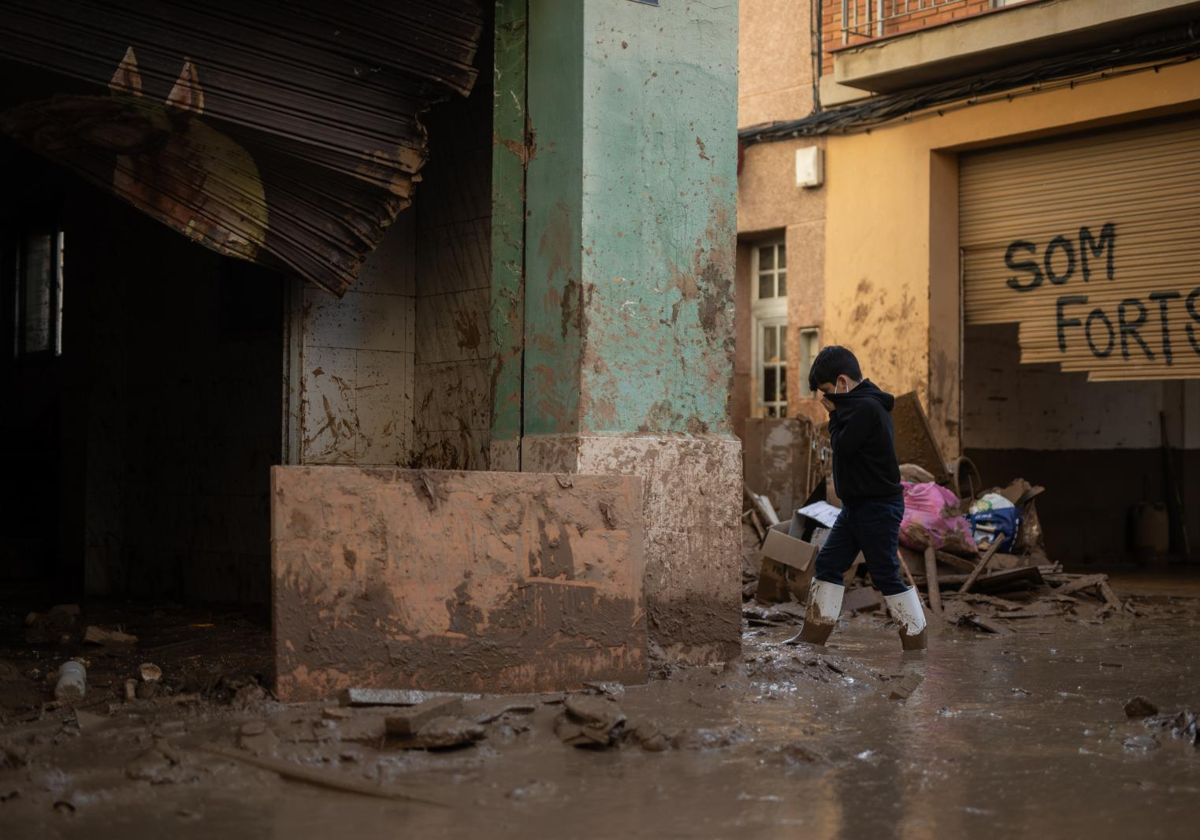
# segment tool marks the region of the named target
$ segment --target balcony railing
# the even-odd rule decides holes
[[[898,24],[906,22],[911,16],[937,9],[955,6],[980,5],[969,0],[841,0],[841,26],[843,43],[849,43],[852,36],[868,38],[880,37],[895,32]],[[998,0],[987,5],[994,6],[1006,5],[1005,0]]]

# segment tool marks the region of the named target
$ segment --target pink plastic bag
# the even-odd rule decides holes
[[[957,554],[973,555],[977,553],[971,527],[965,516],[949,514],[946,509],[956,507],[959,500],[951,491],[934,483],[903,484],[905,508],[900,531],[900,542],[907,547],[920,551],[931,545],[935,548]]]

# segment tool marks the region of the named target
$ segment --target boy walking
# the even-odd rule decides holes
[[[863,377],[857,358],[845,347],[831,346],[822,349],[812,364],[808,379],[810,390],[822,392],[822,403],[829,412],[835,488],[844,505],[828,538],[815,559],[814,579],[810,588],[805,622],[801,633],[786,641],[825,644],[840,614],[844,590],[843,577],[861,550],[872,581],[884,596],[889,614],[898,625],[903,649],[913,650],[926,648],[926,624],[922,603],[916,591],[902,582],[898,557],[898,539],[904,504],[894,444],[894,426],[890,413],[896,400]]]

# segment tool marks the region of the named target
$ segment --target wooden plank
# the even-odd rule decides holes
[[[969,573],[974,571],[979,564],[968,559],[957,556],[944,551],[936,551],[937,560],[945,564]]]
[[[986,632],[997,635],[1009,635],[1014,632],[1012,629],[996,623],[980,616],[976,614],[969,614],[962,619],[962,621]]]
[[[1098,585],[1098,591],[1105,601],[1107,605],[1119,610],[1123,608],[1124,604],[1111,588],[1106,579]]]
[[[992,591],[1022,581],[1036,585],[1042,585],[1044,581],[1037,567],[1024,567],[1015,569],[994,572],[982,575],[975,581],[974,587],[982,591]]]
[[[757,512],[760,517],[768,526],[778,524],[780,521],[770,502],[766,497],[756,493],[744,481],[743,485],[745,497],[750,501],[752,508]]]
[[[1004,540],[997,538],[992,543],[979,563],[970,574],[959,591],[962,595],[968,593],[980,575],[995,555],[1000,545]]]
[[[923,682],[924,677],[916,673],[910,673],[905,676],[900,683],[896,685],[890,693],[889,698],[895,700],[905,700],[909,698]]]
[[[932,547],[927,547],[925,553],[925,563],[927,590],[931,610],[938,615],[942,614],[942,609],[936,561],[936,550]]]
[[[448,803],[376,785],[366,781],[353,778],[340,772],[302,766],[285,760],[256,756],[230,749],[214,746],[200,747],[203,752],[272,772],[286,779],[343,792],[385,799],[402,800],[443,807],[451,807]]]
[[[911,587],[916,588],[916,582],[909,568],[903,553],[903,550],[898,554],[901,568]]]
[[[1107,575],[1103,574],[1093,574],[1080,577],[1068,582],[1057,589],[1057,593],[1066,595],[1086,589],[1094,587],[1107,582]]]

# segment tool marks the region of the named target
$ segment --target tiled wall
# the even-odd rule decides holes
[[[484,72],[468,100],[454,100],[435,107],[426,121],[430,136],[430,158],[422,174],[415,205],[417,242],[414,463],[421,466],[455,469],[486,469],[490,429],[491,341],[489,319],[491,293],[490,242],[491,190],[491,75]]]
[[[403,211],[386,233],[380,248],[371,255],[356,285],[340,299],[315,287],[295,289],[302,306],[299,332],[302,337],[300,394],[299,463],[310,464],[408,465],[412,453],[415,300],[414,213]]]
[[[425,117],[431,147],[412,205],[401,212],[351,290],[340,300],[318,289],[294,287],[293,340],[303,347],[292,362],[300,371],[291,403],[295,441],[288,444],[289,462],[302,464],[387,465],[457,469],[486,469],[490,429],[491,345],[490,329],[491,99],[490,73],[483,71],[471,97],[438,104]],[[491,59],[482,54],[476,65],[488,68]]]

